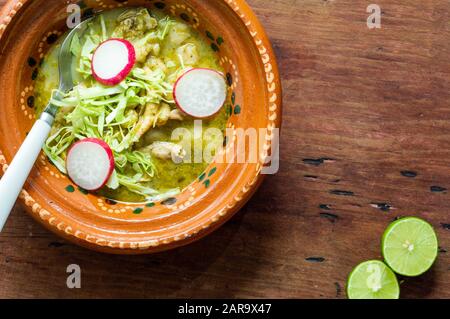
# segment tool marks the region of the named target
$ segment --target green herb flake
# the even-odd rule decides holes
[[[215,37],[214,36],[211,32],[207,31],[206,30],[206,35],[210,40],[215,41]]]
[[[85,195],[87,195],[90,193],[88,191],[80,187],[77,188],[79,192]]]
[[[211,177],[217,170],[217,168],[215,167],[212,169],[211,169],[208,175],[208,177]]]

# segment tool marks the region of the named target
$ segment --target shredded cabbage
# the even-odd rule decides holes
[[[71,51],[77,60],[76,70],[82,81],[66,94],[55,90],[52,95],[51,102],[60,109],[58,116],[59,127],[53,130],[44,147],[44,151],[51,161],[61,172],[66,173],[65,162],[66,152],[71,145],[78,140],[85,138],[96,138],[103,139],[112,149],[115,159],[115,170],[106,186],[112,189],[116,189],[121,186],[148,199],[155,199],[162,194],[146,185],[157,173],[155,167],[149,154],[133,150],[133,145],[136,141],[136,128],[147,103],[173,102],[171,94],[173,85],[166,81],[166,74],[161,70],[152,70],[135,67],[126,79],[118,85],[113,87],[104,86],[94,80],[91,74],[91,60],[93,52],[98,45],[108,37],[105,23],[101,16],[100,25],[92,25],[87,33],[80,37],[76,36],[71,46]],[[156,32],[156,36],[162,39],[166,36],[170,25],[170,19],[165,19]],[[147,36],[155,36],[153,31]],[[171,194],[179,190],[171,190]]]

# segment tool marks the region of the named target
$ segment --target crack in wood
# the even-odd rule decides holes
[[[53,248],[51,247],[55,248],[58,248],[66,245],[65,243],[57,242],[50,242],[48,245],[48,247]]]
[[[341,295],[342,290],[341,285],[337,282],[334,283],[336,290],[336,297],[340,297]]]
[[[325,261],[325,258],[323,257],[309,257],[305,259],[306,261],[311,262],[317,263],[321,263]]]
[[[437,193],[446,192],[447,190],[446,188],[439,186],[431,186],[430,188],[431,192]]]
[[[416,172],[412,171],[404,170],[405,171],[401,171],[401,175],[405,177],[411,178],[415,178],[418,174]]]
[[[330,193],[334,195],[343,196],[354,196],[354,192],[350,191],[338,190],[331,190]]]
[[[313,159],[307,158],[302,160],[305,164],[315,166],[319,166],[327,162],[335,162],[335,160],[331,158],[323,158]]]
[[[393,210],[393,206],[387,203],[372,203],[369,205],[375,208],[379,209],[384,212],[389,212],[392,208]]]
[[[339,215],[331,213],[327,213],[324,212],[320,213],[320,217],[327,219],[331,222],[334,223],[339,219]]]

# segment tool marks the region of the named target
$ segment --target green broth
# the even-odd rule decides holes
[[[158,58],[163,61],[166,68],[166,74],[172,83],[177,79],[172,75],[177,69],[182,68],[181,61],[178,57],[177,51],[183,44],[194,44],[198,53],[198,60],[189,67],[211,68],[223,72],[222,68],[219,63],[217,54],[213,51],[206,40],[196,31],[182,20],[171,17],[175,22],[168,34],[160,43],[160,51]],[[175,188],[183,189],[195,180],[205,169],[208,163],[185,163],[177,164],[172,161],[152,157],[152,161],[155,168],[155,176],[147,182],[147,186],[151,187],[162,193]],[[58,68],[57,57],[62,38],[53,45],[41,63],[35,87],[36,109],[41,112],[50,99],[53,90],[58,87]],[[170,138],[174,129],[185,128],[193,133],[194,119],[188,117],[181,121],[171,120],[161,127],[152,128],[134,145],[132,149],[142,149],[154,141],[177,143]],[[106,188],[102,189],[99,193],[104,196],[121,202],[142,202],[146,199],[122,186],[115,190]],[[228,117],[224,106],[219,113],[210,119],[202,121],[203,137],[207,139],[205,131],[210,128],[214,128],[224,131]],[[108,38],[117,24],[116,19],[124,10],[120,9],[102,13],[105,22]],[[150,12],[159,22],[165,17],[164,13],[157,10]],[[54,131],[63,126],[64,122],[58,116],[52,131]],[[100,29],[100,24],[96,21],[91,27]],[[81,78],[75,70],[76,82],[81,82]],[[221,145],[223,141],[216,139],[214,143]],[[176,30],[182,30],[180,38]],[[82,36],[79,41],[84,41]],[[173,110],[175,105],[170,105]],[[182,39],[182,43],[177,43]]]

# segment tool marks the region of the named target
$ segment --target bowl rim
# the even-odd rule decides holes
[[[185,232],[187,236],[183,240],[176,239],[166,242],[160,242],[156,245],[150,242],[143,243],[142,247],[126,247],[126,243],[114,241],[109,242],[103,238],[98,238],[94,235],[85,234],[81,237],[68,224],[61,228],[61,223],[52,223],[51,220],[57,218],[38,203],[24,188],[19,197],[23,203],[27,212],[42,225],[57,235],[81,246],[103,252],[119,254],[141,254],[162,251],[186,245],[203,237],[214,231],[231,218],[252,196],[264,179],[260,169],[254,178],[243,186],[238,195],[230,199],[230,204],[209,221],[195,228]],[[245,0],[220,0],[227,5],[244,24],[252,39],[253,44],[259,53],[259,61],[264,67],[267,87],[265,89],[270,106],[269,127],[273,128],[281,128],[282,106],[282,90],[277,61],[270,41],[263,27],[255,14]],[[0,10],[0,40],[9,24],[24,5],[31,0],[8,0]],[[0,167],[3,172],[7,170],[8,164],[0,149]],[[276,143],[273,139],[267,142],[270,151]]]

